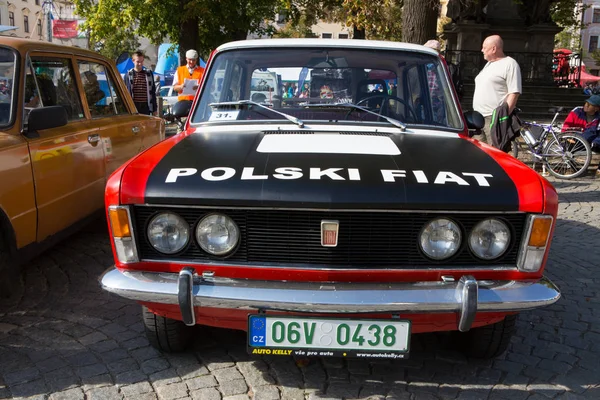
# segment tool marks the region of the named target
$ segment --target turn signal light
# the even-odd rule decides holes
[[[553,221],[553,217],[549,215],[529,215],[526,225],[525,233],[519,253],[517,261],[517,266],[520,271],[527,272],[537,272],[542,266],[544,256],[546,252]]]
[[[536,218],[533,220],[531,232],[528,244],[529,246],[538,247],[545,247],[548,240],[551,229],[552,223],[552,217],[547,217],[545,218]]]
[[[129,223],[129,218],[128,214],[127,209],[123,208],[110,208],[108,212],[112,231],[113,237],[120,238],[127,237],[131,237],[131,231]]]
[[[110,206],[108,212],[108,216],[110,223],[116,257],[119,262],[124,264],[127,263],[138,262],[138,255],[133,234],[132,228],[130,224],[130,219],[129,208],[126,206]]]

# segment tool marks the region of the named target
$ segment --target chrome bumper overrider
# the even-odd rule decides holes
[[[124,272],[111,268],[100,278],[103,289],[123,297],[137,301],[180,305],[184,323],[192,326],[195,322],[193,307],[210,307],[234,309],[249,309],[328,313],[375,313],[380,312],[405,313],[457,312],[459,317],[459,330],[464,331],[469,330],[477,312],[505,312],[525,310],[552,304],[560,298],[560,293],[555,285],[545,277],[534,281],[477,281],[467,274],[457,281],[447,282],[379,283],[340,283],[261,281],[211,277],[205,278],[193,274],[193,270],[185,268],[178,274],[128,271]]]

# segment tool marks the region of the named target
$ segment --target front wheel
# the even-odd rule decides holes
[[[571,179],[576,178],[584,174],[589,166],[592,158],[592,153],[590,144],[581,136],[577,134],[567,133],[556,136],[558,137],[550,139],[543,152],[545,156],[544,158],[549,171],[553,176],[563,179]]]
[[[152,346],[161,351],[169,353],[176,352],[182,352],[191,344],[193,336],[192,333],[193,327],[187,326],[181,321],[171,319],[156,315],[150,311],[147,307],[143,306],[142,309],[144,326],[147,338]]]
[[[488,359],[496,357],[505,352],[509,344],[514,331],[517,318],[517,315],[509,315],[503,320],[497,323],[472,329],[466,332],[457,332],[460,348],[469,357],[484,359]]]

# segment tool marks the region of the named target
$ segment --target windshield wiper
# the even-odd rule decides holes
[[[224,106],[245,105],[253,105],[270,111],[279,115],[296,124],[300,127],[303,128],[305,125],[303,121],[295,117],[290,115],[273,109],[256,102],[249,100],[241,100],[237,101],[226,102],[212,103],[208,104],[211,108]]]
[[[350,108],[353,110],[358,110],[366,112],[377,116],[384,119],[393,125],[397,127],[403,132],[406,130],[406,125],[403,123],[393,118],[385,116],[361,106],[351,103],[335,103],[331,104],[308,104],[303,106],[309,108],[322,108],[320,107],[329,108]]]

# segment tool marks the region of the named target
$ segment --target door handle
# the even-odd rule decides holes
[[[133,134],[138,134],[140,129],[139,128],[138,126],[134,126],[133,128],[132,126],[132,130]]]
[[[100,141],[100,137],[99,134],[92,134],[88,136],[88,141],[92,146],[96,146],[99,142]]]

